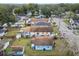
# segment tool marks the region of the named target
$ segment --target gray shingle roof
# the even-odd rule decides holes
[[[33,25],[35,26],[50,26],[50,23],[44,22],[38,22]]]

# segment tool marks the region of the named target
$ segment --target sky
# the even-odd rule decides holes
[[[44,4],[56,3],[79,3],[79,0],[0,0],[0,3],[11,3],[16,4],[17,2],[17,4],[30,3],[37,3],[41,4],[46,3]]]

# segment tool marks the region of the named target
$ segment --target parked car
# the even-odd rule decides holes
[[[5,32],[4,31],[0,31],[0,37],[4,36],[5,34]]]

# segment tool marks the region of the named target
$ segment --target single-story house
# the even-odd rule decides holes
[[[24,54],[24,46],[11,46],[12,50],[12,51],[11,55],[14,56],[23,56]]]
[[[16,18],[19,22],[19,20],[24,21],[22,20],[27,20],[29,18],[25,15],[17,15]]]
[[[40,19],[41,18],[45,18],[45,15],[38,15],[40,16],[35,16],[35,18]]]
[[[33,24],[37,22],[46,22],[51,23],[48,21],[51,21],[47,18],[43,18],[39,19],[35,18],[32,18],[31,21]]]
[[[36,19],[38,18],[31,18],[30,20],[29,18],[26,22],[27,24],[31,24],[32,25],[36,23],[37,22],[45,22],[50,23],[50,19],[46,18]]]
[[[27,15],[29,18],[32,14],[32,12],[31,11],[27,11]]]
[[[44,22],[40,21],[42,22],[37,22],[31,26],[51,26],[51,24],[47,22]]]
[[[48,50],[52,50],[54,45],[53,43],[54,43],[53,37],[46,36],[43,36],[39,37],[33,37],[31,40],[31,48],[35,50],[45,50],[43,51]]]
[[[31,32],[31,37],[34,36],[50,36],[52,33],[52,27],[50,26],[31,26],[31,30],[30,28]]]
[[[52,28],[49,26],[40,26],[42,27],[36,26],[29,26],[25,28],[21,28],[20,33],[21,31],[22,36],[26,37],[27,36],[31,36],[29,37],[36,36],[50,36],[52,33]]]

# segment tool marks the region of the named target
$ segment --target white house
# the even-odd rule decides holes
[[[53,33],[49,32],[31,32],[30,36],[33,37],[33,36],[37,37],[44,36],[49,36]]]
[[[29,26],[25,28],[21,28],[20,30],[21,34],[23,37],[30,36],[30,27]]]
[[[21,31],[22,36],[26,37],[27,36],[31,36],[29,37],[36,36],[50,36],[52,34],[52,30],[51,27],[48,26],[44,27],[46,26],[41,27],[37,26],[29,26],[25,28],[21,28],[20,33]]]
[[[11,41],[4,40],[0,40],[0,51],[4,50],[9,46],[9,42]]]
[[[36,19],[38,18],[32,18],[31,21],[32,23],[41,22],[46,22],[50,23],[50,19],[46,18]]]

